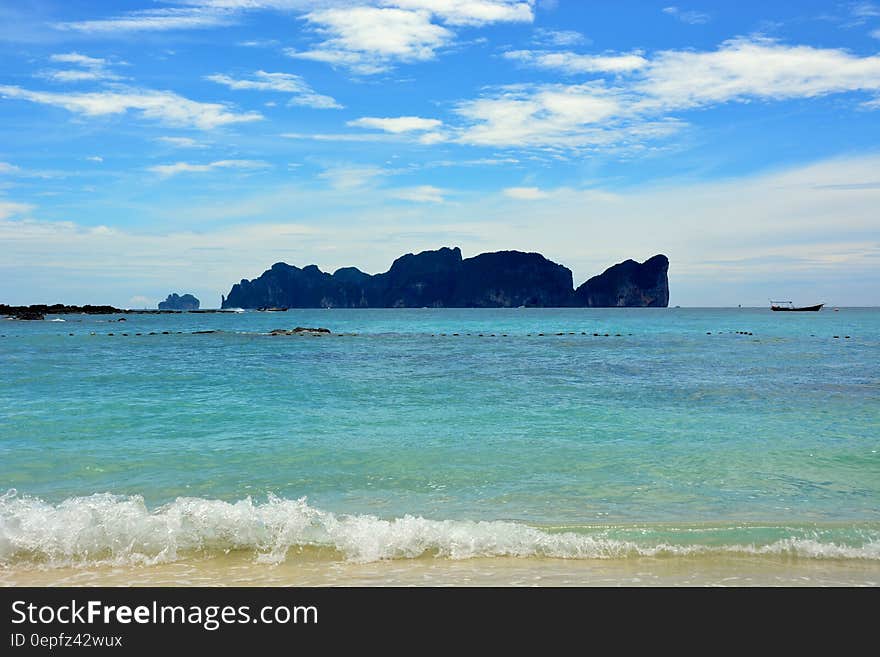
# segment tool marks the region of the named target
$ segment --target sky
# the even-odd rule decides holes
[[[671,306],[763,306],[770,298],[836,305],[880,305],[880,1],[693,2],[593,0],[0,0],[0,303],[108,303],[125,307],[153,307],[171,292],[194,293],[209,308],[240,279],[256,277],[275,262],[382,273],[400,254],[457,245],[465,257],[503,249],[535,251],[572,269],[576,285],[623,259],[644,260],[660,252],[670,257]]]

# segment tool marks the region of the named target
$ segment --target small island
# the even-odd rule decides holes
[[[169,310],[184,311],[199,310],[201,301],[191,294],[186,294],[179,296],[176,292],[168,295],[166,300],[158,303],[158,310]]]

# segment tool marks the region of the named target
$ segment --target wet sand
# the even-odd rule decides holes
[[[746,555],[697,557],[577,560],[530,558],[494,558],[457,560],[426,558],[358,563],[302,555],[279,564],[256,563],[252,553],[197,557],[165,564],[112,566],[46,567],[31,565],[0,568],[0,586],[13,586],[634,586],[880,586],[880,563],[868,560],[803,559]]]

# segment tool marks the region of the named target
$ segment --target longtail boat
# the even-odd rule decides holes
[[[810,306],[795,307],[791,301],[771,301],[771,306],[770,307],[772,311],[803,312],[815,312],[820,310],[824,305],[824,303]]]

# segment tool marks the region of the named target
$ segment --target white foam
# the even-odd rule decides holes
[[[552,532],[518,523],[499,521],[432,520],[408,515],[387,521],[370,515],[338,515],[309,506],[305,498],[292,500],[270,497],[266,503],[254,503],[250,498],[234,502],[185,497],[151,511],[140,496],[95,495],[71,498],[55,505],[11,491],[0,498],[0,563],[7,565],[21,561],[35,561],[52,565],[69,565],[103,563],[157,563],[178,560],[184,553],[253,550],[257,562],[281,563],[291,548],[315,547],[331,549],[347,559],[360,562],[415,558],[426,555],[452,559],[505,556],[577,559],[606,559],[644,556],[669,557],[717,553],[776,555],[815,559],[859,559],[880,560],[880,542],[873,536],[857,547],[796,536],[761,545],[723,545],[640,543],[581,532]]]

